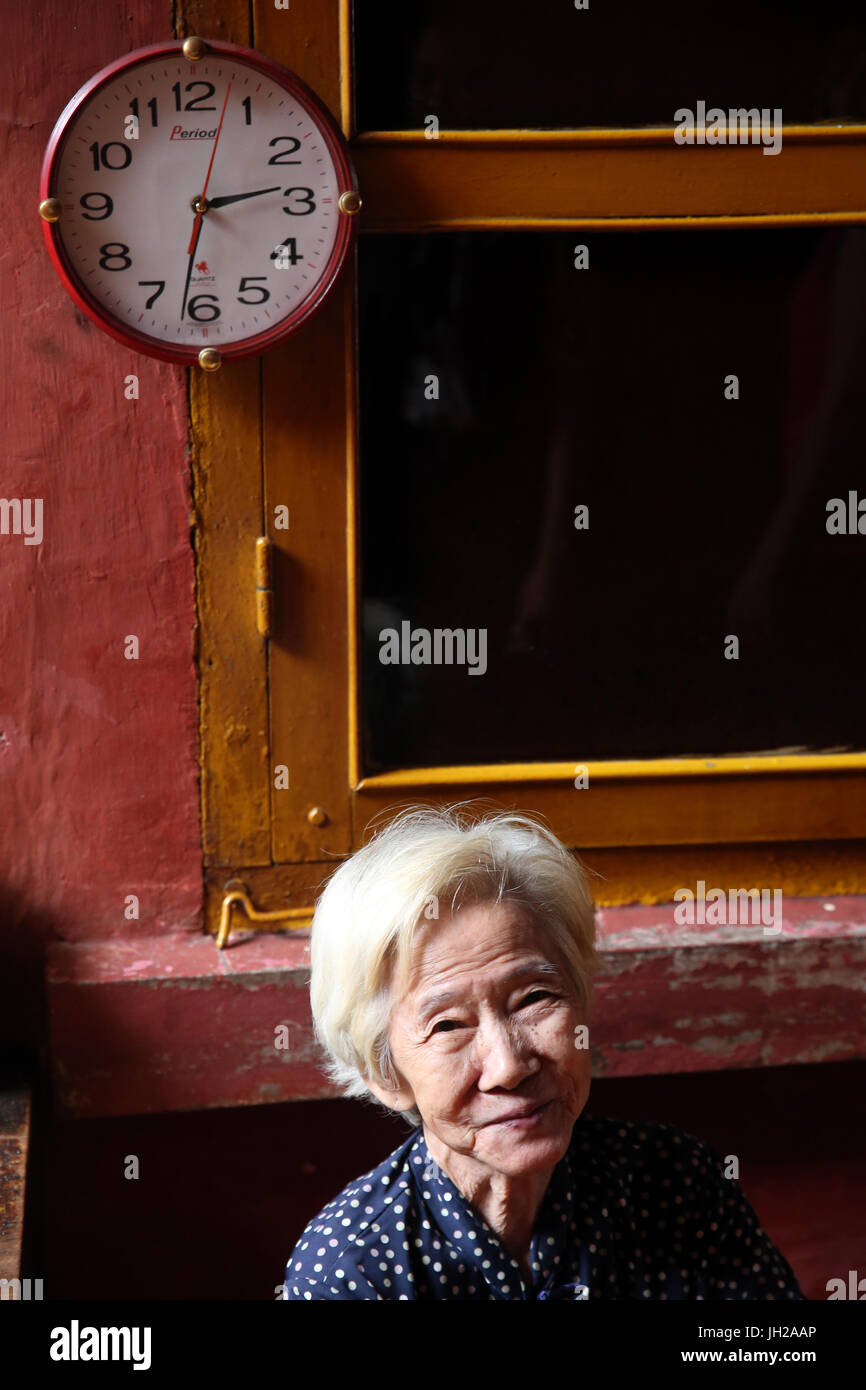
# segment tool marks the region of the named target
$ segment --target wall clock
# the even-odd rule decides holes
[[[361,202],[351,158],[339,129],[322,101],[295,75],[255,51],[224,42],[190,39],[140,48],[102,69],[79,90],[60,115],[46,150],[41,173],[39,209],[49,253],[62,282],[81,309],[108,334],[136,350],[174,363],[196,363],[212,371],[224,360],[256,355],[288,337],[316,312],[335,283],[350,248]]]

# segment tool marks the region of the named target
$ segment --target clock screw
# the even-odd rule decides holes
[[[208,50],[206,42],[201,38],[196,36],[192,36],[184,40],[182,47],[182,51],[185,58],[191,62],[194,62],[206,55]]]
[[[339,210],[348,215],[354,215],[359,211],[362,205],[362,200],[358,192],[350,190],[341,194],[338,202]]]
[[[323,826],[328,823],[329,818],[326,811],[322,808],[318,806],[314,806],[307,811],[307,819],[310,824],[317,827]]]
[[[57,222],[60,218],[62,209],[60,201],[55,198],[47,198],[40,202],[38,211],[41,217],[47,222],[52,223]]]
[[[213,348],[203,348],[198,355],[198,362],[202,369],[206,371],[216,371],[222,364],[222,357],[219,351]]]

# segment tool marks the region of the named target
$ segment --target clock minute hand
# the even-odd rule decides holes
[[[237,194],[220,196],[206,200],[208,204],[208,209],[220,208],[239,201],[263,195],[271,192],[278,191],[280,186],[274,186],[274,187]]]
[[[220,138],[232,84],[230,80],[227,87],[219,122],[205,178],[203,191],[199,200],[200,209],[195,216],[187,252],[189,258],[184,287],[181,314],[181,322],[185,316],[192,270],[201,230],[203,212],[200,208],[206,203],[206,194],[217,148]]]
[[[197,223],[194,229],[188,261],[188,266],[185,281],[181,313],[180,317],[182,322],[185,315],[193,266],[197,247],[201,229],[201,220],[197,217]]]

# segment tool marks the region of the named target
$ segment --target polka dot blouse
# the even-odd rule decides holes
[[[431,1157],[420,1128],[376,1168],[350,1184],[309,1223],[286,1265],[284,1300],[518,1300],[551,1299],[786,1300],[803,1298],[790,1266],[768,1238],[735,1180],[724,1177],[725,1164],[709,1145],[672,1125],[583,1116],[575,1124],[569,1149],[554,1171],[536,1220],[530,1255],[530,1279]]]

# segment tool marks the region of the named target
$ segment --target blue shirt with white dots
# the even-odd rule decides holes
[[[804,1298],[789,1264],[768,1238],[734,1178],[725,1177],[726,1165],[708,1144],[673,1126],[582,1115],[575,1124],[569,1149],[556,1166],[537,1215],[530,1251],[531,1277],[527,1276],[490,1228],[430,1156],[420,1128],[376,1168],[351,1183],[308,1224],[286,1266],[284,1300],[520,1300],[551,1299],[784,1300]]]

